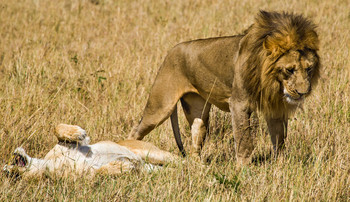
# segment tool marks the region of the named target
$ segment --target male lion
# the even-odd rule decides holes
[[[287,132],[287,126],[288,118],[297,106],[309,95],[319,76],[320,60],[317,52],[319,44],[318,36],[315,30],[316,26],[306,18],[296,14],[260,11],[252,25],[240,35],[195,40],[178,44],[168,54],[160,68],[150,93],[140,124],[131,131],[128,138],[140,140],[147,134],[171,115],[173,130],[180,150],[184,154],[177,121],[176,103],[180,100],[186,117],[192,128],[192,139],[195,152],[199,153],[206,135],[210,108],[212,103],[223,111],[231,111],[237,161],[241,164],[249,163],[251,159],[251,154],[254,148],[252,130],[250,126],[250,116],[253,111],[259,110],[266,120],[273,145],[276,152],[283,147]]]
[[[78,174],[85,174],[88,176],[93,176],[98,173],[113,175],[129,171],[135,169],[142,169],[151,170],[157,167],[153,165],[160,165],[177,159],[177,157],[168,152],[161,150],[152,144],[136,140],[127,140],[116,143],[109,141],[104,141],[89,145],[90,138],[86,134],[85,130],[76,125],[59,124],[56,128],[56,136],[59,141],[55,147],[47,153],[44,159],[33,158],[26,154],[25,150],[19,146],[14,152],[14,162],[10,165],[6,165],[2,170],[11,175],[18,175],[24,177],[35,176],[39,176],[46,172],[57,173],[65,176],[73,173]],[[148,161],[145,164],[144,160]]]

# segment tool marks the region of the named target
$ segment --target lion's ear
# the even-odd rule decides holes
[[[298,37],[295,31],[288,31],[290,32],[283,33],[279,33],[272,36],[271,35],[267,36],[266,37],[263,42],[263,46],[264,48],[268,53],[270,57],[277,57],[289,50],[293,48],[297,48],[302,44],[298,44]]]
[[[267,36],[263,42],[263,48],[267,51],[269,56],[275,57],[276,56],[281,52],[279,44],[275,42],[274,38],[270,36]]]
[[[304,38],[306,39],[302,42],[304,42],[305,46],[306,47],[313,50],[319,50],[319,41],[317,33],[313,30],[312,30],[306,33]]]

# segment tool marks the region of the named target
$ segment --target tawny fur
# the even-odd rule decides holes
[[[159,70],[151,90],[141,121],[129,134],[129,138],[140,140],[151,131],[162,123],[171,115],[171,121],[177,144],[182,153],[185,154],[178,129],[176,106],[180,99],[186,118],[192,127],[196,119],[202,119],[200,133],[197,129],[192,135],[193,145],[195,153],[199,154],[208,129],[209,112],[212,104],[222,110],[231,112],[236,154],[239,163],[249,163],[254,147],[254,132],[251,128],[250,117],[252,112],[259,110],[266,119],[271,138],[275,151],[283,147],[286,136],[288,118],[296,108],[311,92],[316,83],[319,76],[320,60],[317,53],[319,44],[318,36],[315,30],[316,26],[303,16],[293,14],[261,11],[257,16],[254,23],[241,35],[194,40],[179,44],[170,50]]]
[[[245,36],[241,41],[240,50],[240,54],[243,59],[242,76],[247,90],[255,104],[265,115],[271,117],[278,117],[283,113],[287,118],[289,114],[295,107],[283,101],[283,97],[280,92],[281,87],[281,83],[276,79],[281,71],[273,65],[280,56],[287,53],[291,50],[311,50],[316,52],[319,48],[319,41],[317,33],[315,31],[316,26],[311,22],[300,15],[294,15],[289,13],[261,12],[256,18],[255,23],[245,31]],[[317,60],[314,61],[315,65],[311,79],[313,87],[319,79],[319,70],[320,64],[318,55],[316,54]]]
[[[62,176],[80,175],[91,177],[97,174],[101,174],[114,175],[138,169],[151,170],[156,166],[171,162],[177,159],[177,157],[166,151],[161,150],[157,147],[150,143],[134,140],[121,141],[117,143],[109,141],[103,141],[90,145],[88,144],[89,138],[84,130],[78,126],[63,124],[59,124],[56,128],[56,136],[60,142],[52,148],[43,159],[33,158],[27,155],[23,148],[17,148],[14,152],[15,161],[10,165],[6,165],[3,170],[11,175],[15,174],[25,177],[36,176],[40,176],[45,173],[53,173]]]

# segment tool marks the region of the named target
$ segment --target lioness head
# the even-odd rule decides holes
[[[16,148],[13,154],[13,156],[12,163],[3,167],[3,172],[4,172],[10,177],[16,177],[14,178],[20,177],[23,173],[27,171],[27,170],[30,165],[30,157],[28,156],[23,148],[19,147],[20,148]]]

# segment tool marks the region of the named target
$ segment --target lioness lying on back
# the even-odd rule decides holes
[[[20,175],[26,177],[40,175],[48,171],[67,175],[72,173],[79,174],[86,173],[91,176],[97,173],[114,175],[135,169],[141,169],[150,170],[154,168],[154,165],[161,165],[176,159],[177,157],[166,151],[160,149],[150,143],[134,140],[127,140],[116,143],[109,141],[103,141],[90,145],[89,144],[90,139],[84,130],[78,126],[73,125],[59,124],[56,128],[56,136],[59,142],[55,145],[53,149],[49,151],[43,159],[33,158],[27,155],[24,149],[20,147],[14,151],[14,162],[10,165],[6,165],[3,170],[11,175]]]

